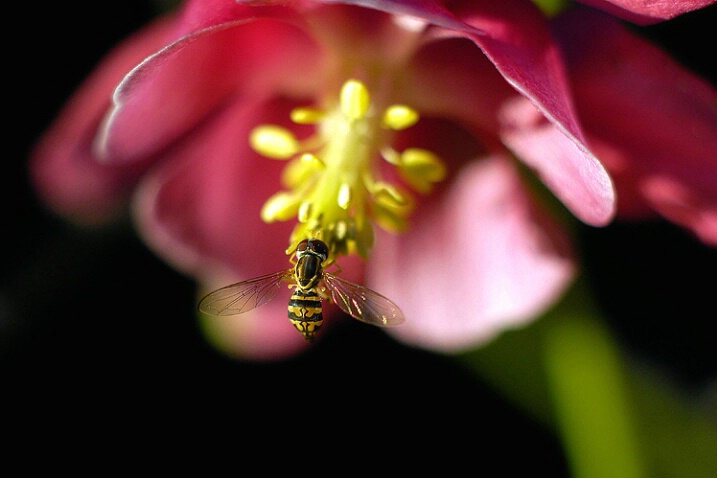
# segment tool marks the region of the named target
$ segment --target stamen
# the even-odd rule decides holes
[[[364,84],[355,80],[348,80],[342,88],[340,98],[341,110],[345,116],[352,120],[360,119],[365,117],[370,105],[370,94]]]
[[[299,208],[297,217],[299,222],[304,223],[308,222],[309,218],[311,214],[312,206],[311,202],[306,201],[302,202]]]
[[[250,144],[253,149],[264,156],[275,159],[288,159],[295,155],[299,149],[299,143],[290,131],[282,127],[271,125],[264,125],[256,128],[251,132],[250,139]]]
[[[264,205],[261,211],[261,217],[264,222],[269,223],[277,221],[284,221],[292,218],[298,213],[299,207],[299,201],[295,194],[284,192],[278,192],[271,197]]]
[[[325,116],[325,111],[319,109],[313,108],[303,107],[305,108],[297,108],[291,111],[290,116],[292,121],[298,124],[316,124],[320,122]]]
[[[337,200],[338,206],[347,211],[351,203],[352,197],[352,193],[351,186],[346,183],[341,184],[338,194]]]
[[[299,220],[292,233],[287,253],[292,253],[300,240],[317,237],[328,245],[331,258],[353,253],[367,257],[374,244],[374,222],[390,231],[398,232],[406,230],[414,202],[410,194],[397,185],[386,182],[378,175],[377,160],[380,156],[397,169],[406,182],[420,192],[427,192],[446,175],[446,167],[434,153],[418,148],[409,148],[401,152],[395,150],[390,143],[393,132],[410,128],[419,120],[418,112],[406,105],[392,105],[381,107],[373,103],[368,88],[359,80],[349,80],[343,86],[333,108],[326,110],[309,107],[294,108],[290,117],[297,124],[316,124],[316,134],[300,141],[288,130],[279,126],[263,125],[252,131],[249,143],[260,154],[277,159],[290,159],[281,178],[289,190],[274,194],[263,206],[260,217],[266,222],[283,221],[295,217]]]
[[[348,234],[348,227],[346,221],[338,221],[335,225],[333,230],[335,237],[340,241],[344,241]]]
[[[407,181],[420,192],[427,193],[431,190],[433,184],[442,181],[445,177],[447,172],[444,164],[434,153],[420,148],[411,148],[404,151],[401,155],[402,164],[400,170]]]
[[[408,204],[408,202],[404,195],[399,192],[397,188],[390,184],[378,180],[373,186],[371,191],[373,195],[373,197],[379,200],[389,200],[398,206],[402,206]]]
[[[419,119],[419,115],[416,111],[409,107],[404,105],[393,105],[386,109],[383,118],[383,123],[384,127],[394,130],[403,130],[415,124]]]
[[[396,150],[389,146],[386,146],[381,149],[380,153],[382,158],[387,162],[395,166],[401,166],[402,162],[401,156]]]
[[[375,197],[374,208],[374,217],[377,223],[383,228],[388,231],[398,233],[405,231],[408,226],[407,218],[412,211],[413,205],[409,203],[398,204],[391,198],[387,195],[379,195]]]
[[[322,171],[326,167],[323,161],[317,156],[311,153],[303,153],[300,158],[303,162],[309,166],[318,170],[321,169]]]

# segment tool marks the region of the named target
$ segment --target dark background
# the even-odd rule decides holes
[[[111,3],[69,4],[62,2],[22,13],[23,31],[6,42],[6,70],[10,77],[5,143],[10,153],[2,157],[2,189],[5,200],[0,267],[0,385],[8,413],[37,424],[65,421],[76,426],[86,418],[102,431],[121,429],[152,430],[159,419],[173,424],[163,430],[199,422],[213,425],[234,437],[263,437],[260,446],[272,451],[277,445],[301,467],[333,442],[362,436],[363,448],[345,451],[348,456],[395,454],[403,443],[411,447],[410,460],[434,460],[458,466],[473,463],[479,455],[482,464],[501,466],[502,476],[528,471],[567,477],[558,438],[493,392],[486,384],[451,359],[402,346],[377,329],[352,323],[339,327],[304,355],[282,363],[246,363],[226,358],[213,350],[199,333],[194,317],[195,283],[170,269],[143,246],[127,223],[92,231],[79,229],[52,215],[37,201],[26,177],[27,152],[73,91],[108,49],[155,14],[147,0]],[[600,305],[622,344],[638,356],[656,364],[688,391],[698,390],[717,376],[717,254],[680,229],[662,221],[642,224],[614,224],[599,230],[582,225],[579,233],[586,256],[587,271]],[[716,82],[717,9],[713,8],[641,30],[689,67]],[[325,439],[298,451],[295,439],[303,430],[321,433]],[[465,455],[459,443],[467,437],[489,442]],[[454,451],[431,457],[430,450],[442,442]],[[518,457],[515,450],[532,450],[532,458]],[[32,404],[30,412],[18,404]]]

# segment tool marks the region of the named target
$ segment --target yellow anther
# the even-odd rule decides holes
[[[271,223],[275,221],[284,221],[296,216],[299,206],[296,196],[286,192],[280,192],[275,194],[266,201],[261,211],[261,217],[264,222]]]
[[[309,220],[311,213],[312,207],[312,203],[308,201],[304,201],[300,205],[297,218],[300,223],[305,223]]]
[[[402,161],[401,156],[396,150],[389,146],[385,146],[380,150],[381,157],[389,163],[395,166],[400,166]]]
[[[267,157],[275,159],[287,159],[295,155],[299,150],[299,146],[298,142],[292,133],[288,130],[279,126],[269,125],[262,125],[251,131],[250,138],[250,146],[257,152]]]
[[[357,80],[349,80],[342,86],[340,97],[341,112],[347,117],[352,120],[357,120],[365,117],[370,106],[370,93],[364,84]]]
[[[446,167],[439,157],[430,151],[418,148],[410,148],[401,153],[401,171],[409,182],[418,190],[423,193],[429,192],[433,184],[444,179],[447,173]]]
[[[316,173],[325,169],[325,164],[320,158],[311,153],[304,153],[290,161],[282,174],[282,181],[285,186],[292,188],[297,188],[309,181]]]
[[[384,229],[391,232],[403,232],[407,227],[408,223],[406,219],[406,213],[377,200],[374,206],[374,220]]]
[[[344,241],[347,236],[349,229],[348,225],[347,225],[346,221],[341,220],[336,222],[333,231],[335,238],[340,241]]]
[[[320,109],[315,108],[303,107],[293,109],[289,115],[292,121],[298,124],[316,124],[320,122],[325,116],[325,111]]]
[[[355,223],[355,229],[354,234],[355,238],[352,244],[356,251],[363,257],[368,257],[374,243],[374,231],[371,222],[366,218],[360,218]]]
[[[323,161],[317,156],[311,153],[305,153],[300,156],[301,161],[305,164],[309,166],[318,170],[322,170],[325,169],[325,165]]]
[[[389,200],[398,206],[407,204],[408,202],[402,193],[394,186],[388,183],[381,181],[377,181],[373,186],[371,192],[376,200]]]
[[[432,182],[438,182],[444,179],[446,175],[446,168],[444,164],[438,156],[432,152],[424,149],[416,148],[410,148],[401,153],[403,168],[410,170],[415,174],[419,174],[426,179]]]
[[[418,112],[406,105],[396,104],[384,109],[380,104],[372,104],[368,88],[359,80],[349,80],[342,86],[338,100],[332,103],[324,98],[329,107],[326,111],[313,107],[299,107],[290,111],[293,123],[316,126],[314,134],[299,140],[287,128],[263,125],[253,130],[250,137],[251,146],[260,154],[277,159],[290,159],[281,176],[286,189],[267,200],[261,212],[261,218],[268,223],[296,218],[298,222],[292,231],[288,253],[292,253],[300,241],[314,236],[329,245],[331,258],[354,253],[367,258],[374,244],[374,227],[376,223],[391,231],[402,231],[408,226],[407,220],[414,207],[414,198],[409,192],[384,180],[376,163],[379,155],[396,168],[401,176],[418,191],[426,192],[446,175],[446,168],[437,155],[422,149],[407,149],[401,154],[390,145],[394,135],[387,130],[399,131],[411,127],[419,120]],[[383,89],[378,97],[390,100],[390,91]],[[374,110],[384,113],[374,115]]]
[[[415,124],[419,119],[419,115],[417,111],[405,105],[393,105],[386,109],[383,116],[383,126],[395,130],[403,130]]]
[[[351,204],[353,193],[352,195],[352,190],[350,185],[346,183],[340,185],[337,200],[338,204],[342,209],[347,210]]]

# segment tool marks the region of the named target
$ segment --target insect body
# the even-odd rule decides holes
[[[288,316],[290,321],[302,334],[306,340],[312,340],[322,324],[323,318],[321,300],[326,299],[338,305],[344,312],[361,321],[378,326],[393,326],[403,322],[404,317],[399,307],[387,298],[368,288],[341,278],[324,270],[324,266],[328,258],[328,246],[317,238],[300,241],[295,253],[295,267],[227,286],[208,294],[199,303],[199,311],[216,316],[224,316],[244,313],[262,305],[274,298],[282,282],[290,282],[294,290],[288,304]]]

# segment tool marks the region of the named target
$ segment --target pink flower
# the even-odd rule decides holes
[[[480,344],[504,329],[524,324],[553,304],[573,278],[575,267],[569,239],[527,186],[512,154],[528,166],[575,216],[593,227],[610,223],[616,208],[614,184],[620,197],[618,214],[656,212],[692,230],[706,242],[717,244],[715,183],[716,91],[608,17],[582,7],[550,24],[530,2],[518,0],[454,2],[447,6],[436,1],[286,2],[237,3],[229,0],[188,1],[180,13],[159,20],[119,47],[79,91],[33,153],[32,169],[39,193],[59,212],[86,222],[107,219],[130,197],[139,229],[148,244],[171,264],[212,287],[290,267],[283,251],[316,228],[330,237],[336,256],[355,250],[369,259],[364,263],[355,255],[340,257],[342,276],[367,285],[396,301],[409,319],[388,333],[405,342],[439,350],[455,350]],[[286,302],[278,299],[233,320],[212,318],[207,332],[222,346],[256,358],[280,357],[306,347],[302,338],[286,322]],[[671,8],[630,8],[632,2],[588,2],[645,24],[714,2],[671,2]],[[285,164],[257,154],[292,157],[315,149],[321,154],[290,162],[280,183]],[[371,220],[406,233],[374,235]],[[265,149],[256,138],[264,130],[271,145]],[[339,100],[347,86],[356,86],[348,100]],[[379,115],[385,111],[398,116],[380,123]],[[406,184],[426,195],[408,194]],[[296,229],[286,219],[301,218]]]

